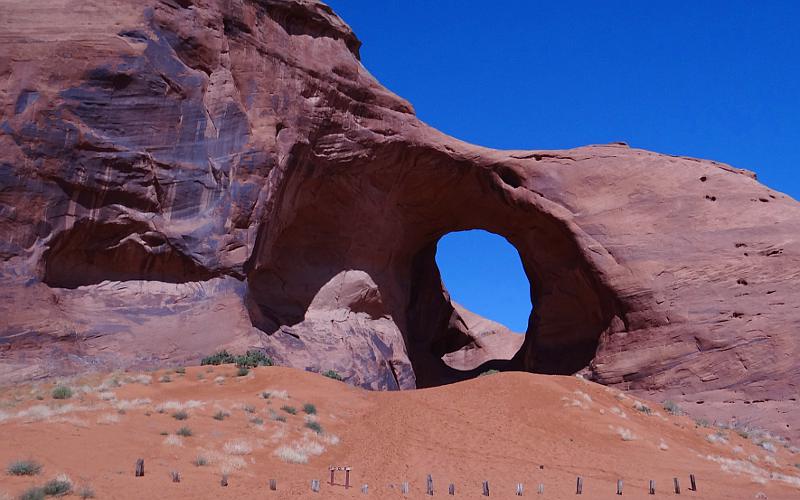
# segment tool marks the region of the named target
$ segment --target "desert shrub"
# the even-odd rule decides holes
[[[270,419],[274,421],[282,422],[286,422],[286,417],[282,415],[279,414],[273,410],[270,410]]]
[[[176,434],[183,437],[191,437],[193,434],[192,430],[188,427],[187,426],[183,426],[177,430]]]
[[[161,431],[160,434],[162,436],[168,436],[169,434],[169,432],[165,431]]]
[[[41,488],[46,496],[63,496],[69,494],[72,489],[71,481],[66,478],[60,477],[49,481]]]
[[[242,377],[240,376],[245,376],[249,374],[250,370],[248,367],[244,366],[239,366],[237,372],[237,376]]]
[[[310,421],[305,423],[305,427],[317,433],[317,434],[321,434],[323,431],[322,427],[319,422],[315,421]]]
[[[165,374],[159,378],[159,382],[163,383],[167,383],[171,382],[171,378],[169,375]]]
[[[53,399],[68,399],[72,397],[73,393],[72,389],[67,386],[59,385],[54,388],[51,395]]]
[[[95,498],[95,493],[93,489],[89,486],[87,485],[83,485],[85,486],[82,486],[78,489],[77,494],[81,499],[86,499]]]
[[[651,408],[645,404],[638,401],[635,401],[633,407],[638,411],[647,415],[652,415],[653,412]]]
[[[172,417],[177,420],[184,420],[188,419],[189,415],[188,414],[185,410],[178,410],[172,414]]]
[[[488,370],[483,372],[478,376],[486,376],[495,374],[499,373],[499,371],[495,369],[490,369]]]
[[[303,410],[306,414],[313,415],[317,413],[317,410],[315,405],[310,403],[305,403],[303,406]]]
[[[267,357],[263,352],[257,351],[252,351],[248,350],[244,355],[237,356],[235,362],[239,367],[254,368],[258,366],[272,366],[273,362],[271,358]]]
[[[342,376],[337,372],[333,370],[328,370],[324,372],[323,371],[322,375],[329,378],[340,381],[344,380]]]
[[[175,368],[175,373],[178,374],[182,375],[186,373],[186,369],[184,367],[180,367],[176,369]]]
[[[226,412],[222,410],[218,410],[213,416],[214,419],[220,421],[224,420],[224,419],[230,415]]]
[[[201,360],[201,365],[215,365],[235,363],[238,367],[253,368],[259,366],[273,366],[273,360],[260,351],[248,351],[243,355],[235,356],[224,350],[206,357]]]
[[[208,465],[208,461],[206,457],[202,456],[197,456],[193,462],[194,465],[198,467]]]
[[[294,415],[297,413],[297,409],[292,406],[287,405],[283,405],[280,409],[289,414]]]
[[[251,423],[255,425],[262,425],[264,422],[262,418],[258,417],[254,417],[249,420],[250,422]]]
[[[703,418],[695,419],[695,423],[697,427],[707,428],[711,426],[708,420]]]
[[[30,459],[25,460],[19,460],[12,462],[8,465],[6,470],[9,475],[24,476],[31,476],[36,475],[42,470],[42,465],[35,461]]]
[[[249,455],[252,451],[252,446],[248,442],[244,440],[238,439],[239,440],[228,441],[223,445],[223,449],[227,454],[234,455]]]
[[[250,405],[245,405],[244,404],[243,409],[246,413],[255,413],[256,410],[254,406]]]
[[[44,500],[46,497],[43,487],[32,487],[25,491],[19,496],[19,500]]]
[[[666,412],[672,415],[679,416],[684,414],[683,410],[674,402],[670,400],[666,400],[663,404],[663,407]]]

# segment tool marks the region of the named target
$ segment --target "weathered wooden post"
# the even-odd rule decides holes
[[[690,490],[693,491],[697,491],[696,482],[696,480],[694,474],[690,474]]]
[[[452,483],[450,483],[448,487],[448,491],[449,495],[455,495],[455,485]]]
[[[276,491],[277,489],[277,483],[276,479],[270,479],[269,482],[269,489],[272,491]]]
[[[623,495],[623,480],[619,479],[618,481],[617,479],[617,490],[616,494],[619,495]]]
[[[223,474],[221,478],[221,479],[220,483],[222,487],[227,487],[228,485],[228,478],[227,474]]]
[[[539,483],[537,491],[537,494],[541,495],[544,494],[544,485],[543,483]]]
[[[489,487],[489,482],[487,481],[483,481],[483,496],[490,496]]]
[[[332,466],[329,467],[330,475],[330,485],[334,485],[334,480],[335,468]]]
[[[349,467],[345,467],[345,487],[347,490],[350,486],[350,474],[351,468]]]
[[[517,483],[516,488],[516,496],[523,496],[523,494],[524,488],[522,483]]]
[[[577,496],[582,494],[583,486],[583,479],[579,476],[577,477],[576,488],[576,492]]]
[[[679,480],[676,476],[674,479],[674,490],[675,494],[680,494],[680,485]]]
[[[655,495],[655,482],[654,480],[650,480],[649,483],[649,494],[651,495]]]
[[[426,480],[426,494],[432,496],[434,495],[433,482],[432,475],[428,473]]]
[[[144,461],[141,457],[136,461],[135,472],[135,477],[140,477],[144,476]]]

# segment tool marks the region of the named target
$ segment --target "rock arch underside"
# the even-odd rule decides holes
[[[800,203],[757,182],[754,174],[716,162],[659,154],[618,143],[554,151],[497,151],[460,142],[418,121],[410,104],[382,87],[359,62],[360,40],[326,5],[310,0],[114,0],[92,3],[33,0],[0,5],[0,299],[0,380],[15,381],[94,369],[141,368],[188,363],[218,349],[264,348],[278,363],[315,371],[336,369],[351,383],[374,389],[404,389],[436,385],[472,376],[490,367],[582,376],[655,398],[676,400],[694,414],[745,419],[793,438],[800,437],[800,413],[797,401],[800,378]],[[503,236],[517,248],[532,286],[533,311],[523,345],[511,360],[482,359],[483,335],[450,300],[435,266],[435,244],[443,234],[480,228]],[[468,352],[474,369],[457,370],[442,362],[442,356]]]

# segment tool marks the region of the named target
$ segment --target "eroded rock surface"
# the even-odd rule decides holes
[[[477,342],[481,334],[459,315],[442,286],[434,257],[437,239],[451,231],[481,228],[504,236],[520,251],[535,306],[520,352],[499,367],[549,373],[580,373],[599,382],[687,403],[692,412],[741,417],[799,438],[800,326],[800,203],[757,182],[753,174],[714,162],[659,154],[614,144],[555,151],[495,151],[460,142],[419,122],[410,104],[383,88],[358,62],[359,39],[327,6],[312,0],[111,0],[100,2],[9,0],[0,7],[0,377],[7,381],[104,367],[153,366],[193,361],[215,349],[264,348],[283,364],[314,370],[335,369],[359,386],[387,389],[429,386],[475,374],[450,367],[441,359]]]

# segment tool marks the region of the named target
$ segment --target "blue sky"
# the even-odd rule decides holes
[[[329,0],[330,4],[363,41],[362,62],[385,86],[412,103],[421,119],[445,132],[469,142],[502,149],[553,149],[623,140],[634,146],[661,152],[713,159],[755,171],[762,183],[800,200],[800,1],[562,1],[508,0],[494,4],[465,0]],[[472,309],[515,328],[524,328],[530,306],[515,300],[495,301],[498,295],[528,296],[528,282],[516,279],[496,263],[510,261],[494,239],[473,232],[441,247],[437,258],[449,290],[456,299]]]

